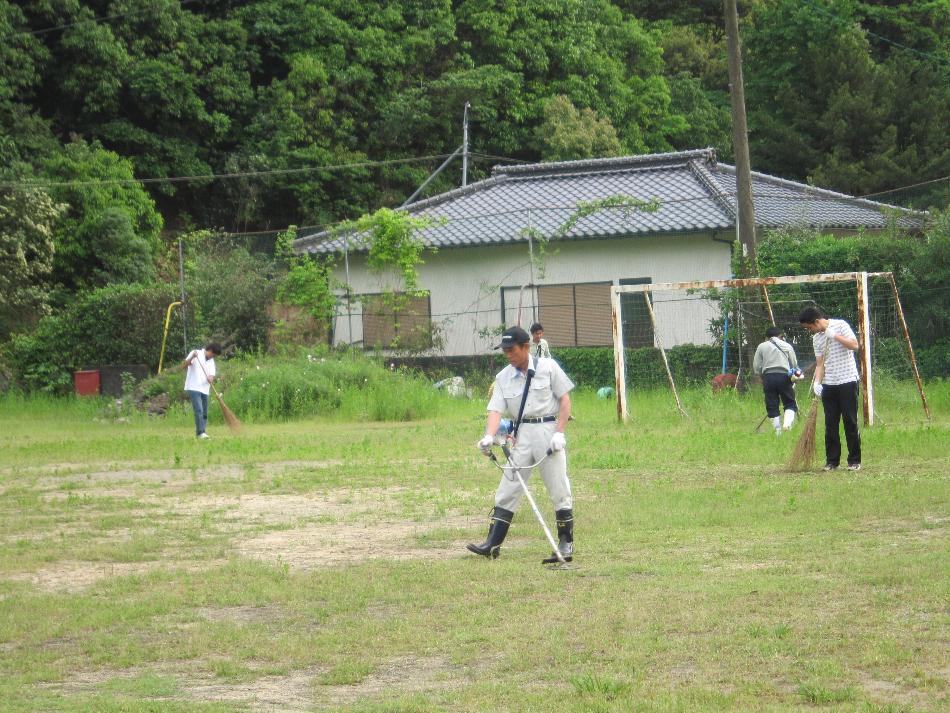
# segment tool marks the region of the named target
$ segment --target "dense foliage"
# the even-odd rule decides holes
[[[774,232],[759,243],[758,258],[761,275],[815,274],[823,272],[886,271],[893,272],[913,340],[919,346],[928,346],[940,341],[947,341],[950,336],[950,295],[946,288],[950,275],[950,213],[938,214],[931,226],[922,236],[907,236],[900,233],[843,237],[811,233],[787,232]]]
[[[65,393],[71,388],[71,375],[74,370],[108,364],[145,364],[154,370],[159,359],[166,306],[175,299],[174,287],[162,285],[113,285],[86,293],[59,313],[42,318],[33,332],[16,336],[3,347],[3,355],[13,370],[16,383],[27,390],[51,393]],[[181,323],[177,316],[172,325],[173,334],[181,334]],[[179,345],[169,347],[169,353],[176,355],[165,359],[177,360]]]
[[[557,0],[527,3],[442,0],[352,3],[341,0],[264,0],[185,3],[162,0],[139,5],[111,0],[60,3],[0,0],[0,127],[41,178],[104,177],[100,146],[131,162],[136,176],[163,177],[303,169],[296,173],[148,185],[168,225],[222,226],[230,230],[320,223],[355,216],[397,201],[422,180],[437,162],[320,172],[316,167],[399,157],[444,154],[459,145],[462,104],[471,102],[473,151],[534,160],[542,157],[577,158],[603,153],[657,151],[713,145],[729,156],[728,86],[720,3]],[[932,2],[893,3],[847,0],[753,0],[742,5],[753,163],[759,169],[852,192],[877,191],[950,173],[943,132],[950,114],[948,37],[950,7]],[[156,223],[138,214],[131,217],[135,233],[147,241]],[[66,156],[89,167],[63,172]],[[453,184],[446,176],[433,190]]]
[[[289,225],[327,225],[368,215],[390,240],[375,240],[373,256],[411,292],[419,254],[385,208],[399,204],[460,143],[462,107],[471,103],[471,178],[485,177],[493,156],[556,160],[713,146],[729,161],[732,144],[721,2],[656,0],[540,0],[533,2],[367,0],[213,0],[202,2],[103,0],[0,0],[0,342],[18,333],[7,354],[21,354],[66,345],[53,366],[22,363],[33,385],[61,389],[66,369],[88,360],[72,335],[83,324],[94,347],[122,334],[113,327],[132,315],[108,294],[152,295],[134,361],[156,362],[155,330],[177,290],[146,285],[177,280],[177,238],[183,242],[190,335],[197,341],[215,337],[240,350],[266,350],[275,320],[268,309],[275,298],[304,309],[318,323],[328,323],[333,289],[326,264],[274,256],[275,234]],[[890,201],[945,206],[950,196],[947,182],[931,181],[950,174],[946,129],[950,119],[950,4],[928,0],[900,3],[878,0],[751,0],[740,4],[753,165],[758,170],[863,195],[921,182],[908,193],[885,193]],[[900,278],[919,335],[947,335],[950,318],[942,300],[913,299],[943,284],[945,237],[928,237],[934,248],[884,249],[879,241],[815,243],[815,250],[833,252],[838,263],[901,264]],[[763,269],[791,258],[776,243],[764,246]],[[442,172],[426,189],[431,193],[457,186],[458,172]],[[223,241],[225,232],[262,233],[244,243]],[[93,316],[78,314],[78,305],[90,306]]]

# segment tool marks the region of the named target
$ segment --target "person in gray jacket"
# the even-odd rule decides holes
[[[797,407],[793,385],[794,381],[800,380],[802,373],[798,366],[794,348],[781,338],[782,330],[776,327],[769,327],[766,332],[766,340],[758,345],[753,362],[753,373],[761,374],[767,415],[771,420],[777,436],[791,428],[796,417]],[[784,420],[780,417],[779,404],[780,399],[784,408]]]

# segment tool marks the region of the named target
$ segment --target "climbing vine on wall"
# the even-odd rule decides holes
[[[583,219],[604,210],[615,209],[620,210],[625,221],[635,212],[655,213],[660,207],[660,201],[656,199],[646,201],[625,195],[614,195],[598,200],[578,202],[573,213],[548,236],[530,224],[521,230],[521,235],[537,246],[537,250],[532,249],[531,260],[540,278],[544,277],[547,256],[552,253],[549,247],[550,242],[564,237]]]

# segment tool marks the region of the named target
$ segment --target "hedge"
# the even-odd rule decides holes
[[[167,306],[177,298],[175,285],[147,284],[109,286],[80,295],[75,302],[59,313],[43,318],[30,334],[16,335],[2,347],[2,356],[12,372],[14,383],[26,390],[50,393],[66,393],[71,390],[72,371],[112,364],[144,364],[154,371],[157,367]],[[166,350],[166,364],[183,357],[181,343],[174,338]],[[170,331],[172,335],[181,335],[180,311],[175,310]]]
[[[614,384],[614,357],[612,348],[603,347],[556,349],[553,355],[578,386],[596,388]],[[721,363],[721,350],[718,346],[686,344],[669,348],[666,352],[670,367],[677,382],[682,384],[707,382],[720,371]],[[625,350],[626,370],[631,383],[664,383],[667,379],[659,349],[645,347]]]

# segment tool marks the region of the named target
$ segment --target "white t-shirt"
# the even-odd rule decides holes
[[[559,406],[559,398],[574,389],[574,385],[554,359],[529,357],[529,369],[534,369],[534,375],[531,380],[528,397],[526,401],[523,417],[532,418],[557,415]],[[495,386],[487,408],[491,411],[498,411],[513,418],[517,417],[523,395],[526,375],[510,364],[496,375]]]
[[[530,343],[530,351],[531,355],[537,358],[551,358],[551,354],[547,340],[543,338],[536,342],[532,339]]]
[[[187,369],[184,391],[196,391],[204,394],[208,394],[210,389],[210,385],[204,373],[212,377],[216,375],[215,362],[214,358],[206,359],[204,348],[198,348],[191,353],[197,354]],[[204,372],[199,363],[204,366]]]
[[[829,319],[827,328],[825,332],[818,332],[813,335],[813,344],[816,357],[824,354],[826,339],[831,339],[828,345],[828,353],[825,359],[825,368],[822,383],[826,385],[838,385],[858,381],[859,377],[854,352],[848,349],[831,335],[839,335],[852,339],[856,338],[852,329],[846,321],[837,319]]]

